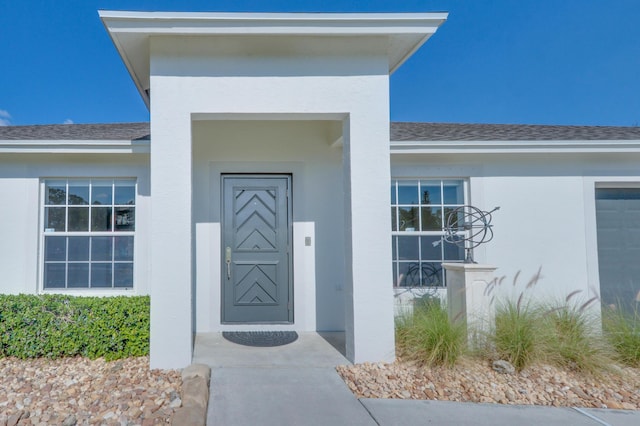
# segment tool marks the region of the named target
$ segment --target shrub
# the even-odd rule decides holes
[[[547,345],[544,349],[550,361],[561,367],[594,373],[606,368],[612,363],[612,354],[606,343],[602,338],[600,333],[596,332],[598,325],[596,319],[590,315],[587,309],[589,302],[579,307],[567,303],[550,307],[544,311],[544,320],[543,327],[551,332],[547,341]]]
[[[77,297],[62,295],[0,295],[0,357],[14,356],[22,359],[40,357],[55,358],[77,356],[84,356],[94,359],[100,357],[110,360],[127,357],[149,355],[149,308],[150,300],[148,296],[90,297]]]
[[[464,324],[450,322],[446,309],[441,304],[430,301],[426,303],[417,303],[412,313],[401,316],[396,320],[396,339],[399,352],[403,358],[414,361],[424,365],[454,365],[464,350],[466,335]]]
[[[539,311],[535,309],[528,303],[524,303],[522,294],[517,302],[507,301],[496,305],[495,322],[495,328],[491,339],[498,357],[508,361],[519,371],[530,365],[535,361],[540,359],[543,353],[541,345],[544,340],[543,330],[538,327],[540,320]]]
[[[613,347],[620,362],[632,367],[640,367],[640,313],[636,311],[629,313],[621,309],[617,309],[603,308],[603,326],[607,339]]]

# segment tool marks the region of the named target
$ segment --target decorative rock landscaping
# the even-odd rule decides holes
[[[0,426],[29,425],[109,425],[144,426],[160,424],[189,425],[205,425],[210,371],[206,366],[194,365],[183,370],[182,375],[177,371],[149,370],[147,356],[107,362],[101,359],[92,361],[85,358],[20,360],[13,358],[0,358]],[[443,400],[491,403],[589,407],[638,410],[640,406],[640,369],[615,367],[597,377],[544,365],[533,366],[515,374],[503,365],[496,366],[484,361],[465,359],[452,368],[439,367],[421,368],[401,361],[393,364],[371,363],[337,367],[338,372],[357,397]]]
[[[169,423],[176,409],[181,406],[181,377],[178,371],[149,370],[148,356],[107,362],[101,359],[93,360],[82,358],[20,360],[13,358],[0,358],[0,426],[29,425],[87,425],[91,424],[127,426],[139,425],[144,426]]]
[[[640,406],[640,369],[611,367],[614,371],[595,377],[578,372],[567,372],[554,367],[544,365],[527,368],[519,373],[496,372],[490,363],[474,360],[464,360],[452,368],[443,367],[421,368],[399,362],[393,364],[369,363],[347,366],[339,366],[337,370],[354,394],[360,398],[388,398],[442,400],[523,405],[570,406],[638,410]]]

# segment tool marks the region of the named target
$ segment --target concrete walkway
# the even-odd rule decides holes
[[[563,425],[587,425],[640,426],[640,411],[584,409],[463,403],[435,401],[375,399],[356,399],[335,371],[335,365],[349,363],[342,355],[342,334],[323,333],[324,338],[317,333],[302,333],[297,341],[289,345],[271,348],[254,348],[233,344],[217,333],[197,335],[193,361],[211,366],[211,386],[207,424],[212,426],[297,425],[321,426],[362,425],[401,426],[430,424],[437,425]]]

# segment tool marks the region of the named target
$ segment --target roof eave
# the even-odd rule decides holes
[[[34,154],[144,154],[150,154],[150,140],[144,139],[142,140],[0,140],[0,154],[21,154],[25,153]]]
[[[102,18],[101,11],[99,11],[101,21],[120,56],[125,65],[126,68],[133,81],[143,100],[148,110],[150,107],[150,101],[149,92],[143,88],[142,83],[138,77],[132,64],[128,57],[124,48],[117,37],[111,32],[104,19]]]
[[[549,154],[572,153],[640,153],[640,140],[546,140],[542,141],[534,140],[498,140],[494,141],[391,141],[391,154]]]
[[[393,72],[427,41],[447,19],[448,13],[362,13],[358,14],[308,13],[227,13],[199,12],[137,12],[100,10],[99,15],[101,20],[133,79],[135,84],[148,107],[150,102],[148,88],[149,70],[138,69],[129,58],[140,58],[142,54],[148,56],[148,40],[151,35],[184,36],[245,35],[266,36],[289,35],[307,36],[376,37],[384,36],[394,39],[388,54],[390,58],[389,73]],[[126,35],[126,42],[121,39],[121,35]]]

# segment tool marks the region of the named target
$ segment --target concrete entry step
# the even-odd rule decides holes
[[[344,333],[338,332],[298,332],[299,338],[290,344],[274,347],[251,347],[239,345],[228,341],[222,337],[222,333],[205,333],[196,335],[193,358],[193,363],[200,363],[208,365],[212,368],[245,367],[333,367],[350,363],[340,351],[344,352]]]

